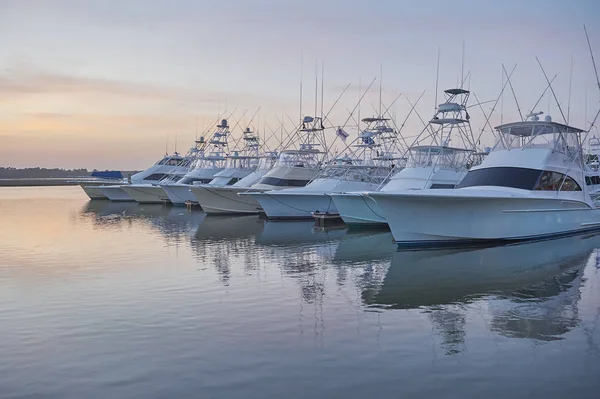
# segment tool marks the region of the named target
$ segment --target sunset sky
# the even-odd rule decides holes
[[[314,114],[315,60],[324,61],[325,112],[348,83],[353,83],[329,117],[333,124],[342,125],[359,98],[359,81],[363,88],[383,70],[383,102],[389,104],[397,94],[404,93],[391,110],[400,125],[410,108],[407,98],[413,101],[426,89],[417,109],[425,119],[433,114],[437,52],[440,47],[440,90],[454,86],[460,77],[463,42],[465,47],[465,73],[471,72],[470,87],[481,101],[496,99],[501,88],[502,62],[509,69],[518,64],[512,82],[523,112],[529,111],[547,85],[535,59],[537,55],[549,76],[558,75],[553,86],[565,113],[568,109],[570,66],[573,59],[570,123],[584,128],[600,106],[600,98],[582,26],[586,24],[596,59],[600,63],[600,2],[596,0],[415,1],[395,0],[348,1],[212,0],[0,0],[0,166],[130,169],[145,168],[163,155],[166,144],[171,152],[177,136],[177,149],[184,153],[196,136],[196,122],[200,132],[209,129],[220,113],[234,111],[232,125],[239,121],[237,132],[250,123],[251,116],[261,107],[251,125],[263,133],[278,126],[283,115],[288,131],[298,119],[301,64],[304,84],[303,114]],[[362,117],[372,112],[379,98],[377,81],[361,106]],[[504,93],[503,121],[518,118],[511,92]],[[549,111],[556,121],[562,119],[553,99],[548,94],[535,110]],[[417,116],[411,117],[402,132],[410,137],[423,129]],[[485,120],[476,106],[471,116],[474,130],[480,130]],[[499,108],[491,122],[500,123]],[[483,139],[491,146],[493,138],[487,133]]]

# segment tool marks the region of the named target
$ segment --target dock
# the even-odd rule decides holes
[[[316,211],[312,213],[315,223],[315,227],[325,228],[340,227],[344,227],[346,226],[342,218],[338,213],[331,213],[327,212],[323,213]]]

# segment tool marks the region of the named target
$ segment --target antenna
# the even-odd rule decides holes
[[[571,93],[572,89],[572,84],[573,64],[573,53],[571,56],[570,70],[569,85],[568,99],[567,118],[566,122],[569,124],[570,116]]]
[[[587,124],[587,110],[588,106],[587,101],[587,87],[585,87],[584,92],[584,129],[586,128]]]
[[[301,57],[300,76],[300,80],[299,101],[299,111],[300,113],[299,120],[301,124],[303,118],[302,111],[302,107],[303,87],[303,53],[301,50]]]
[[[165,153],[165,155],[168,155],[168,146],[169,136],[167,133],[166,138]]]
[[[503,123],[503,102],[504,104],[503,97],[503,91],[502,89],[501,95],[500,114],[500,120],[501,126]],[[504,67],[503,65],[502,72],[502,77],[501,82],[502,82],[501,86],[503,89],[504,85]]]
[[[380,78],[379,97],[379,117],[382,117],[382,82],[383,78],[382,73],[382,64],[380,64]]]
[[[360,76],[359,78],[359,88],[358,95],[359,93],[358,109],[358,113],[357,130],[357,134],[360,134],[360,126],[361,118],[360,120],[361,102],[362,84],[362,80]]]
[[[317,117],[318,99],[318,59],[315,59],[315,108],[314,115],[315,119]]]
[[[593,66],[597,83],[598,88],[600,89],[600,81],[598,75],[598,73],[593,53],[589,39],[589,37],[586,28],[584,24],[584,30],[589,48]]]
[[[465,54],[465,40],[463,40],[462,53],[461,73],[461,89],[463,88],[464,76],[464,72]]]
[[[323,114],[324,94],[324,62],[322,59],[321,64],[321,105],[320,109],[321,119],[322,121]]]
[[[434,110],[436,110],[438,106],[438,94],[439,76],[440,56],[440,47],[438,47],[437,64],[436,76],[435,89],[435,99]]]
[[[537,56],[536,55],[536,59],[542,71],[545,78],[548,83],[550,90],[555,100],[562,117],[565,123],[567,123],[567,120],[564,114],[553,89],[551,83],[548,78],[542,65]]]
[[[174,151],[177,152],[177,133],[175,133],[175,142]]]

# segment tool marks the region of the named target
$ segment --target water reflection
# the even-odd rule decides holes
[[[197,260],[205,267],[212,265],[216,270],[222,283],[227,286],[231,277],[232,263],[242,262],[245,272],[249,273],[260,268],[261,260],[254,246],[256,236],[260,234],[264,227],[264,221],[254,216],[212,216],[204,218],[191,238],[191,245],[192,251]]]
[[[407,252],[397,251],[390,232],[349,231],[345,229],[318,230],[309,222],[266,222],[254,216],[234,217],[205,217],[205,213],[158,205],[140,205],[128,203],[88,202],[80,211],[81,216],[91,219],[96,227],[110,229],[141,223],[162,234],[166,242],[187,240],[200,269],[212,268],[223,285],[228,286],[232,277],[232,269],[239,264],[247,275],[266,267],[265,262],[277,265],[283,276],[297,281],[300,301],[322,309],[324,299],[331,287],[327,282],[328,273],[335,273],[335,286],[341,288],[352,286],[359,290],[361,303],[368,309],[419,309],[426,314],[447,355],[464,351],[465,344],[468,304],[486,297],[494,298],[484,303],[490,312],[489,329],[506,337],[545,340],[559,339],[578,324],[577,305],[584,267],[594,249],[600,245],[599,236],[575,237],[529,244],[481,249]]]
[[[189,235],[206,216],[203,212],[158,204],[140,204],[128,202],[94,201],[89,201],[80,209],[80,214],[85,218],[90,218],[93,222],[94,226],[104,229],[116,229],[126,226],[131,227],[133,223],[140,222],[145,224],[155,231],[160,232],[166,239],[173,239],[178,241]]]
[[[495,299],[485,302],[491,313],[490,329],[508,337],[531,338],[541,340],[555,340],[578,324],[577,305],[584,267],[600,243],[599,236],[586,236],[519,245],[472,250],[395,252],[385,276],[379,285],[375,279],[371,279],[363,290],[362,296],[366,305],[389,309],[401,309],[422,308],[427,314],[434,328],[442,339],[442,345],[448,354],[460,352],[464,346],[466,318],[465,305],[481,297],[491,296]]]

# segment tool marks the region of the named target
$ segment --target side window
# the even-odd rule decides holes
[[[144,180],[152,181],[156,181],[160,180],[166,176],[165,174],[157,173],[153,174],[150,174],[152,175],[146,177]]]
[[[565,180],[561,189],[563,191],[581,191],[581,188],[575,180],[570,177],[566,176],[568,177]]]
[[[581,189],[577,182],[570,177],[565,177],[565,175],[557,172],[545,171],[541,176],[536,186],[535,190],[546,191],[557,191],[561,188],[561,191],[581,191]]]

